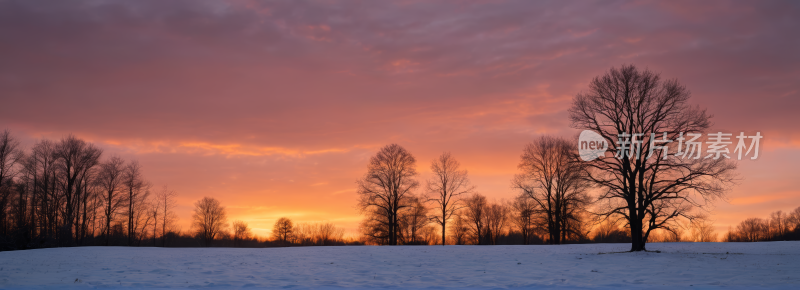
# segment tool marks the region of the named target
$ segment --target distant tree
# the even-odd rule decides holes
[[[97,180],[101,192],[101,196],[103,212],[105,237],[105,242],[106,246],[110,245],[111,231],[111,225],[119,209],[126,200],[123,190],[124,161],[120,157],[114,156],[100,165],[100,169]]]
[[[467,175],[467,170],[461,170],[459,162],[454,159],[449,152],[445,152],[431,163],[431,170],[434,176],[427,181],[427,190],[430,195],[427,201],[434,202],[436,214],[433,217],[434,221],[441,227],[441,244],[446,246],[446,227],[447,223],[455,213],[461,207],[459,198],[473,191],[475,187],[471,185]]]
[[[174,224],[177,220],[177,216],[173,210],[177,204],[175,200],[177,193],[173,190],[169,189],[166,185],[160,190],[155,193],[155,203],[158,208],[158,212],[160,213],[160,218],[157,222],[161,230],[162,247],[167,245],[167,233],[173,230]]]
[[[468,222],[463,216],[462,214],[456,214],[453,219],[450,229],[450,235],[454,245],[464,245],[466,242],[466,237],[469,231]]]
[[[317,243],[322,246],[329,245],[333,242],[338,242],[342,240],[344,236],[344,229],[337,227],[332,223],[325,222],[320,224],[316,227],[318,231],[316,237]]]
[[[251,238],[252,233],[246,222],[239,220],[232,222],[234,246],[242,246],[242,242]]]
[[[7,209],[9,205],[13,191],[13,184],[12,179],[16,176],[19,171],[18,164],[23,160],[24,156],[22,151],[19,147],[19,143],[11,134],[7,129],[0,133],[0,237],[8,234],[7,230],[9,226],[7,214]]]
[[[543,136],[526,146],[521,157],[519,168],[522,172],[514,177],[512,185],[533,201],[544,218],[550,244],[560,244],[568,233],[581,234],[576,227],[580,225],[579,213],[585,209],[589,202],[589,198],[586,191],[589,186],[586,177],[585,164],[580,160],[575,152],[575,145],[562,138],[547,136]]]
[[[390,245],[398,245],[399,222],[400,213],[410,205],[405,200],[419,184],[415,179],[417,174],[415,166],[415,158],[407,151],[395,143],[382,148],[376,155],[371,158],[368,167],[368,171],[363,178],[357,181],[359,199],[358,208],[365,213],[368,220],[362,228],[368,236],[378,233],[386,234],[385,242]]]
[[[592,241],[599,243],[611,243],[630,242],[630,238],[628,234],[619,227],[619,220],[611,219],[607,219],[600,223],[594,230],[595,234]]]
[[[713,222],[710,221],[704,218],[698,218],[693,220],[690,226],[690,232],[691,238],[693,242],[717,242],[717,233],[715,233]]]
[[[768,224],[765,220],[758,218],[748,218],[740,223],[737,227],[738,237],[744,242],[755,242],[765,240],[768,236]]]
[[[218,200],[210,197],[204,197],[204,198],[196,202],[193,217],[193,226],[198,234],[202,239],[205,246],[210,246],[216,237],[225,231],[227,226],[227,218],[225,209]]]
[[[439,243],[439,237],[437,232],[438,228],[432,224],[423,227],[422,229],[418,230],[418,234],[417,243],[423,245],[435,245]]]
[[[406,200],[409,205],[406,210],[400,213],[399,223],[399,227],[401,230],[401,234],[399,237],[404,244],[419,244],[419,231],[427,225],[429,224],[430,220],[428,216],[428,209],[419,197],[411,195],[409,195]]]
[[[54,238],[58,221],[59,200],[56,187],[57,179],[55,148],[55,143],[45,139],[34,144],[25,169],[30,178],[33,206],[31,212],[31,220],[38,229],[38,237],[40,241],[45,242],[50,246]]]
[[[648,70],[640,70],[631,64],[618,68],[612,68],[605,75],[592,79],[587,92],[578,94],[574,99],[569,112],[572,128],[593,131],[604,138],[610,150],[598,158],[587,163],[590,169],[587,177],[601,189],[599,199],[604,203],[597,214],[623,216],[627,220],[632,238],[631,251],[643,251],[649,234],[654,229],[674,227],[674,222],[680,218],[694,219],[691,209],[723,196],[727,189],[735,180],[734,172],[736,165],[725,158],[696,158],[692,156],[682,156],[689,148],[678,148],[681,142],[661,142],[661,140],[682,140],[689,134],[701,134],[710,127],[710,117],[705,111],[688,104],[690,92],[676,80],[662,81],[659,75]]]
[[[152,234],[152,239],[153,243],[152,246],[156,247],[157,245],[158,236],[159,218],[160,208],[157,197],[154,197],[152,201],[148,203],[149,207],[147,209],[147,213],[152,221],[152,226],[151,230]]]
[[[800,231],[800,207],[795,208],[795,209],[788,213],[786,218],[788,231]]]
[[[465,201],[466,205],[465,210],[465,216],[468,221],[468,226],[476,244],[478,245],[483,244],[485,236],[486,226],[485,222],[486,220],[486,212],[487,202],[486,197],[478,193],[473,193],[473,195]]]
[[[273,227],[272,236],[277,240],[281,242],[281,244],[287,244],[293,233],[293,224],[291,220],[285,217],[280,217],[276,222]]]
[[[508,208],[504,204],[500,203],[493,203],[485,207],[485,223],[487,230],[487,240],[493,245],[498,245],[498,238],[503,235],[508,217]]]
[[[127,214],[128,246],[133,245],[133,243],[136,238],[137,229],[141,226],[137,224],[139,219],[137,217],[141,216],[140,210],[144,210],[145,201],[149,192],[149,184],[144,180],[141,165],[135,160],[128,163],[124,168],[122,178],[123,185],[127,194],[127,201],[128,209]]]
[[[782,211],[778,210],[770,214],[769,225],[769,235],[772,240],[781,240],[787,235],[790,230],[789,228],[790,224],[788,215]]]
[[[293,225],[291,234],[286,237],[294,243],[300,245],[316,245],[316,238],[318,230],[318,224],[314,223],[297,223]],[[275,233],[273,228],[273,230],[273,236]]]
[[[79,139],[72,135],[69,135],[61,140],[55,147],[54,153],[56,158],[56,167],[58,172],[62,174],[62,179],[60,185],[61,193],[64,203],[64,209],[62,213],[61,239],[62,245],[71,245],[76,244],[75,227],[83,192],[81,189],[82,183],[87,180],[81,177],[87,176],[87,172],[98,164],[102,151],[91,144]]]
[[[535,234],[536,230],[536,226],[534,222],[535,217],[534,216],[537,206],[534,201],[524,194],[521,194],[509,203],[509,218],[511,223],[519,232],[522,237],[523,244],[527,245],[531,243],[532,238]]]

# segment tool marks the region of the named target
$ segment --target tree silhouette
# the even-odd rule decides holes
[[[546,136],[542,136],[526,146],[524,150],[518,168],[523,172],[513,177],[512,186],[520,190],[537,205],[538,212],[544,217],[549,237],[549,244],[559,244],[568,233],[580,234],[576,227],[580,224],[578,213],[584,210],[589,202],[589,198],[585,191],[589,185],[585,176],[585,164],[578,159],[574,145],[562,138]]]
[[[366,234],[374,236],[378,232],[386,235],[386,243],[390,245],[397,245],[398,241],[400,212],[409,206],[406,199],[419,184],[415,179],[417,174],[415,166],[415,158],[402,147],[396,144],[392,144],[384,147],[374,156],[369,160],[368,171],[363,178],[357,181],[359,200],[358,206],[361,211],[366,213],[368,227]]]
[[[454,159],[449,152],[445,152],[431,163],[431,169],[433,176],[427,183],[427,191],[431,195],[427,200],[434,203],[436,213],[433,217],[434,221],[441,227],[441,244],[446,246],[446,227],[447,223],[455,213],[459,209],[463,206],[459,198],[471,192],[475,187],[470,184],[466,170],[461,170],[459,162]]]
[[[659,75],[647,70],[640,70],[631,64],[618,68],[612,68],[604,75],[593,79],[589,86],[589,91],[576,96],[569,111],[572,128],[590,130],[602,136],[609,145],[610,152],[586,164],[590,167],[588,179],[602,188],[599,199],[603,204],[598,213],[605,216],[618,215],[624,216],[628,223],[632,239],[631,251],[643,251],[650,231],[660,228],[670,229],[677,218],[694,219],[690,209],[702,206],[723,195],[735,179],[734,172],[736,166],[725,158],[695,158],[678,153],[679,142],[666,142],[661,140],[678,140],[686,134],[701,134],[710,127],[710,117],[705,111],[689,105],[690,92],[676,80],[662,81]]]
[[[193,217],[193,226],[203,241],[205,246],[210,246],[216,237],[222,233],[227,228],[227,218],[225,209],[218,200],[210,197],[204,197],[204,198],[196,202]]]
[[[272,233],[273,237],[285,245],[287,244],[290,238],[293,233],[293,224],[291,220],[285,217],[280,217],[275,223],[273,227]]]

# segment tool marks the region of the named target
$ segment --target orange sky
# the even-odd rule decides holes
[[[423,181],[433,158],[449,150],[468,171],[479,192],[499,201],[516,195],[508,186],[524,144],[542,134],[574,136],[566,112],[574,95],[587,88],[588,81],[612,67],[632,63],[678,79],[692,91],[692,102],[707,108],[714,117],[714,131],[763,133],[760,159],[739,162],[742,182],[729,193],[727,201],[716,202],[711,215],[720,231],[748,217],[765,217],[774,210],[789,210],[800,206],[800,184],[796,169],[800,161],[800,132],[796,127],[800,103],[800,43],[795,36],[800,8],[793,2],[758,2],[746,7],[728,2],[649,4],[630,2],[615,8],[596,3],[546,5],[527,1],[425,2],[306,2],[196,1],[79,2],[53,3],[0,1],[0,128],[8,128],[28,146],[40,138],[57,139],[71,132],[104,148],[104,156],[118,155],[141,162],[148,178],[156,187],[167,185],[178,192],[180,224],[188,231],[192,202],[206,195],[218,198],[228,209],[230,220],[245,219],[258,235],[267,235],[275,219],[284,215],[298,222],[332,221],[355,233],[360,216],[355,208],[355,182],[365,171],[368,158],[387,143],[399,143],[416,156]]]

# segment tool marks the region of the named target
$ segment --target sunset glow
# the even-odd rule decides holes
[[[268,237],[277,218],[288,217],[297,222],[329,221],[345,228],[349,236],[356,236],[362,216],[357,208],[356,180],[365,175],[369,158],[385,145],[397,142],[416,157],[420,182],[429,178],[431,161],[444,152],[450,152],[468,172],[477,191],[497,201],[517,196],[510,184],[524,146],[543,133],[573,138],[581,132],[571,128],[567,110],[576,94],[587,90],[589,82],[612,67],[630,63],[677,79],[692,92],[691,103],[707,109],[714,117],[711,131],[763,134],[758,160],[741,160],[737,172],[743,177],[724,200],[717,200],[709,213],[720,233],[749,217],[765,217],[774,211],[800,207],[800,181],[797,170],[800,159],[800,51],[798,6],[791,2],[681,2],[631,3],[613,8],[602,2],[548,3],[533,2],[457,1],[447,5],[422,1],[265,2],[261,1],[206,1],[52,2],[0,1],[0,130],[9,129],[26,148],[44,138],[56,140],[71,133],[104,149],[103,158],[116,155],[141,162],[146,179],[156,188],[166,185],[177,192],[179,226],[187,232],[194,202],[205,196],[217,198],[228,210],[228,219],[247,221],[257,236]]]

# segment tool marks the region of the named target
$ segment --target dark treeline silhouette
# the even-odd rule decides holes
[[[256,247],[285,246],[285,243],[257,239],[244,221],[235,221],[229,225],[222,205],[215,199],[206,197],[196,202],[191,229],[183,231],[175,225],[178,219],[174,211],[177,193],[165,186],[156,190],[144,178],[144,168],[136,161],[127,161],[117,156],[103,156],[103,152],[92,144],[71,135],[57,141],[45,140],[38,141],[28,150],[24,150],[7,129],[0,133],[0,251],[49,247],[80,246],[147,246],[180,247],[218,246]],[[304,245],[318,244],[325,245],[355,244],[346,241],[339,235],[340,229],[327,224],[330,234],[322,239],[304,237],[289,244]],[[305,233],[309,225],[300,225],[300,232]]]
[[[727,242],[746,242],[769,241],[800,240],[800,207],[798,207],[787,213],[779,210],[772,213],[766,218],[749,218],[741,222],[735,228],[731,227],[722,239]]]
[[[177,217],[173,213],[175,193],[165,187],[154,192],[150,183],[144,180],[142,167],[135,161],[126,161],[116,156],[103,157],[102,150],[70,134],[58,141],[46,140],[38,141],[26,152],[7,130],[0,133],[0,250],[22,249],[61,246],[110,245],[140,246],[145,245],[168,245],[170,237],[180,237],[174,226]]]

